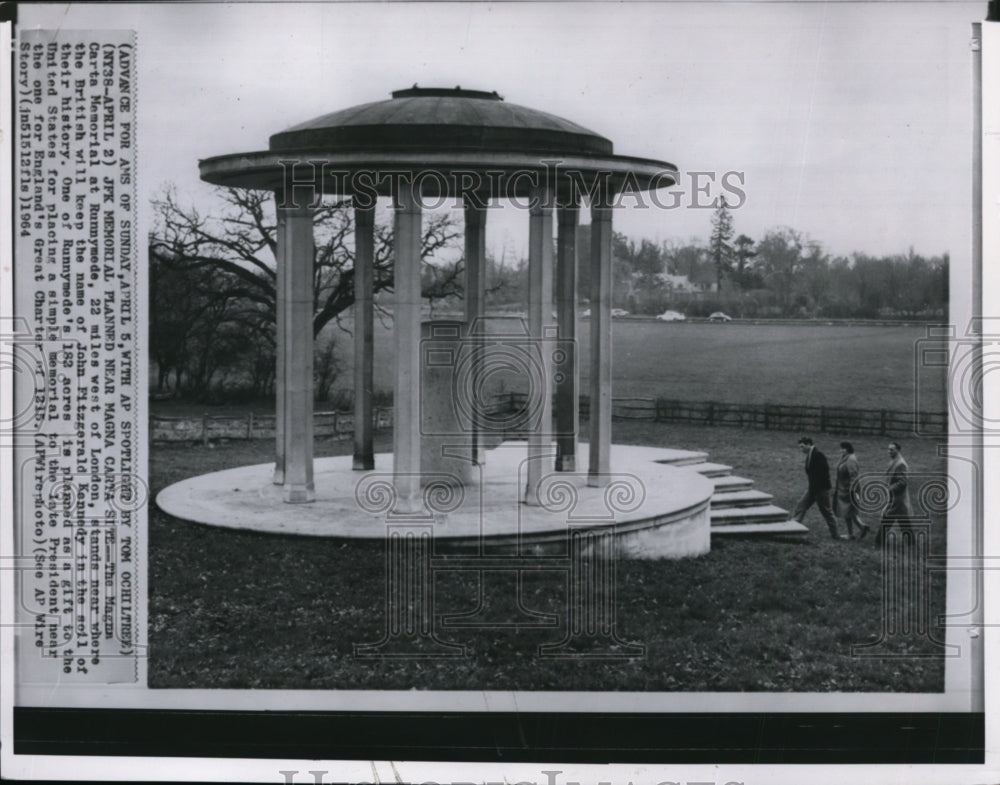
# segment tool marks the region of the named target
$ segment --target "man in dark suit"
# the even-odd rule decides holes
[[[832,539],[847,539],[838,533],[836,520],[830,507],[830,495],[831,485],[829,464],[824,454],[817,449],[810,437],[801,437],[798,442],[800,449],[805,455],[805,470],[808,481],[808,488],[797,504],[791,519],[800,523],[808,509],[815,503],[828,526]]]

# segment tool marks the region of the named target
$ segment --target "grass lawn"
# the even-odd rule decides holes
[[[912,411],[914,406],[916,342],[926,335],[926,327],[905,326],[898,327],[807,324],[751,324],[667,323],[625,320],[613,323],[614,396],[655,397],[740,403],[774,403]],[[945,375],[920,368],[922,411],[946,411]],[[581,372],[587,369],[589,346],[587,340],[581,341]]]
[[[193,524],[169,517],[150,505],[150,686],[163,688],[454,689],[470,690],[857,691],[937,692],[943,690],[944,663],[932,644],[920,638],[895,643],[895,652],[913,655],[898,659],[852,659],[849,646],[877,640],[882,629],[881,556],[871,537],[861,542],[832,542],[815,509],[806,517],[812,533],[796,541],[715,538],[710,555],[677,561],[618,560],[615,607],[618,638],[645,645],[645,655],[623,661],[539,658],[537,646],[562,640],[567,587],[565,573],[541,572],[525,575],[521,599],[529,610],[558,615],[559,628],[510,630],[496,625],[516,612],[507,593],[486,593],[485,610],[490,628],[438,630],[441,639],[468,646],[465,659],[361,660],[353,657],[353,645],[380,641],[386,626],[384,549],[383,545],[231,531]],[[616,421],[614,441],[706,450],[714,461],[728,463],[789,510],[806,484],[794,433]],[[156,445],[151,454],[150,478],[153,492],[186,476],[272,459],[273,445],[268,440],[211,445]],[[479,577],[466,571],[438,574],[435,584],[435,614],[469,611],[476,607]],[[932,440],[905,440],[904,452],[914,475],[944,471]],[[879,470],[886,464],[884,439],[854,437],[863,471]],[[349,453],[350,442],[316,441],[317,456]],[[933,519],[931,552],[944,553],[945,520]],[[932,621],[944,608],[944,582],[931,584]],[[818,444],[832,459],[839,438],[820,434]],[[389,433],[379,434],[376,449],[389,450]]]
[[[820,405],[913,411],[916,379],[919,370],[921,410],[938,412],[946,409],[945,373],[941,369],[915,368],[916,343],[926,335],[926,326],[893,327],[813,324],[748,324],[670,323],[625,319],[613,323],[614,396],[619,397],[659,397],[727,402]],[[170,401],[154,401],[150,411],[159,415],[243,414],[251,408],[260,413],[273,413],[273,403],[264,402],[256,406],[208,406]],[[392,390],[392,332],[376,320],[374,376],[376,390]],[[335,387],[349,389],[353,378],[350,334],[332,328],[343,367]],[[589,378],[588,321],[580,320],[579,335],[581,380]]]

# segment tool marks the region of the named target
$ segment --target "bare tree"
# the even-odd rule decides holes
[[[173,188],[168,188],[153,202],[157,225],[150,243],[150,249],[177,268],[191,270],[209,267],[227,272],[231,277],[230,295],[261,304],[273,312],[276,298],[276,222],[273,209],[273,196],[270,192],[240,189],[218,189],[224,206],[217,216],[205,216],[197,208],[181,206]],[[323,203],[314,213],[314,335],[354,303],[354,219],[349,198]],[[425,263],[435,269],[430,278],[430,294],[436,297],[461,294],[463,260],[429,265],[436,254],[450,249],[461,235],[451,214],[433,213],[426,216],[423,227],[421,255]],[[392,289],[392,228],[378,223],[375,228],[374,293]]]
[[[182,205],[174,188],[168,186],[154,202],[155,224],[149,240],[152,306],[150,349],[159,369],[158,387],[162,392],[172,373],[176,393],[184,375],[188,391],[203,394],[229,371],[258,393],[269,392],[273,382],[276,300],[276,219],[271,192],[219,188],[221,207],[208,216],[193,206]],[[314,213],[314,289],[313,336],[354,304],[354,212],[349,199],[324,202]],[[438,212],[424,217],[422,243],[424,293],[433,300],[462,295],[464,260],[442,261],[439,255],[452,249],[461,235],[451,214]],[[377,222],[375,229],[373,293],[392,290],[393,280],[392,227]]]

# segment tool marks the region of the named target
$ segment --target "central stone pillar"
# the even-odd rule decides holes
[[[612,286],[612,220],[611,195],[605,183],[597,188],[591,204],[591,259],[590,282],[591,294],[590,343],[591,349],[590,366],[590,427],[588,485],[600,488],[606,484],[610,469],[612,382],[611,333],[612,329],[611,308]]]
[[[472,479],[471,447],[474,430],[464,415],[472,409],[467,401],[456,400],[458,377],[462,372],[463,356],[468,350],[466,335],[467,326],[463,322],[440,320],[423,322],[421,348],[421,390],[420,405],[421,427],[421,463],[422,483],[434,482],[463,487],[470,486]]]
[[[422,215],[419,194],[411,181],[398,179],[394,188],[394,322],[393,329],[395,369],[394,388],[393,452],[394,458],[393,480],[398,512],[414,512],[421,507],[420,422],[421,302],[421,227]]]
[[[277,420],[277,430],[280,441],[275,476],[276,482],[280,482],[284,501],[291,503],[312,502],[315,497],[313,478],[313,355],[314,263],[313,210],[304,204],[306,199],[299,194],[299,204],[287,203],[279,197],[277,208],[277,281],[279,364],[276,383],[279,388]]]
[[[532,426],[528,436],[527,467],[527,479],[524,502],[536,506],[539,502],[536,496],[541,479],[552,470],[554,457],[551,445],[552,431],[552,399],[551,395],[552,353],[555,335],[552,329],[552,241],[554,192],[550,185],[533,188],[529,219],[529,260],[528,323],[532,355],[536,362],[528,404],[532,415]]]

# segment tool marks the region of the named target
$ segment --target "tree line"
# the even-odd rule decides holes
[[[723,201],[713,216],[711,235],[706,241],[656,243],[648,239],[634,240],[616,232],[613,241],[613,305],[635,314],[655,315],[671,308],[692,316],[706,316],[718,310],[739,318],[945,319],[948,303],[949,254],[927,257],[913,252],[879,257],[857,252],[847,256],[832,256],[808,236],[787,226],[772,229],[756,240],[744,234],[735,236],[731,212]],[[506,277],[507,285],[501,289],[508,304],[523,308],[527,301],[525,259],[514,265],[494,266],[493,274]],[[578,228],[578,290],[584,299],[589,291],[590,227]]]

